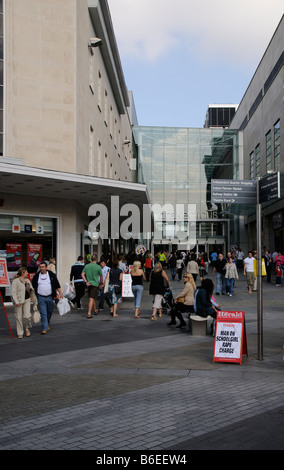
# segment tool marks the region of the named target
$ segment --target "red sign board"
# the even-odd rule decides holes
[[[213,362],[230,362],[242,364],[242,355],[248,355],[245,321],[245,316],[244,312],[232,311],[234,312],[220,311],[217,314],[215,330],[214,353]]]

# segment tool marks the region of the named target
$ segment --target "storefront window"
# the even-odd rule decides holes
[[[20,267],[24,266],[28,267],[30,278],[37,271],[41,261],[49,260],[50,257],[56,257],[57,253],[57,245],[56,241],[57,235],[57,219],[49,218],[37,218],[30,216],[23,216],[0,214],[0,256],[6,257],[8,272],[11,279]]]

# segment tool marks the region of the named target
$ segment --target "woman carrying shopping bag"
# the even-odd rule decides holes
[[[23,267],[18,270],[18,272],[12,282],[12,300],[15,306],[15,312],[17,335],[19,339],[23,339],[24,333],[28,338],[30,335],[30,328],[32,327],[31,318],[31,296],[35,306],[37,303],[37,301],[35,293],[31,283],[28,277],[28,272],[27,268]]]

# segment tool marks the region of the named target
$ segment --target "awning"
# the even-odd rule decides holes
[[[4,162],[0,161],[0,191],[2,199],[7,194],[29,195],[35,197],[49,197],[47,198],[74,200],[88,208],[93,204],[97,203],[104,204],[107,208],[111,208],[111,196],[119,196],[119,207],[129,203],[136,204],[141,210],[144,205],[150,204],[147,186],[143,184],[81,175],[56,171],[40,169],[32,167]]]

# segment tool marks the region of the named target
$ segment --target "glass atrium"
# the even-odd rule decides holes
[[[215,129],[148,127],[139,126],[134,128],[133,132],[138,154],[138,181],[147,185],[152,206],[156,204],[162,207],[168,204],[175,208],[179,205],[184,205],[186,211],[188,204],[196,206],[196,215],[194,223],[196,234],[196,244],[199,251],[210,251],[214,248],[219,247],[224,250],[231,244],[230,235],[233,221],[225,215],[221,204],[211,204],[211,179],[239,179],[242,173],[240,168],[239,155],[240,148],[238,131],[226,129]],[[175,213],[172,221],[166,216],[166,220],[160,218],[154,211],[155,226],[154,235],[154,244],[164,248],[193,249],[194,242],[190,238],[190,245],[179,239],[177,227],[178,220]],[[193,219],[188,217],[188,227]]]

